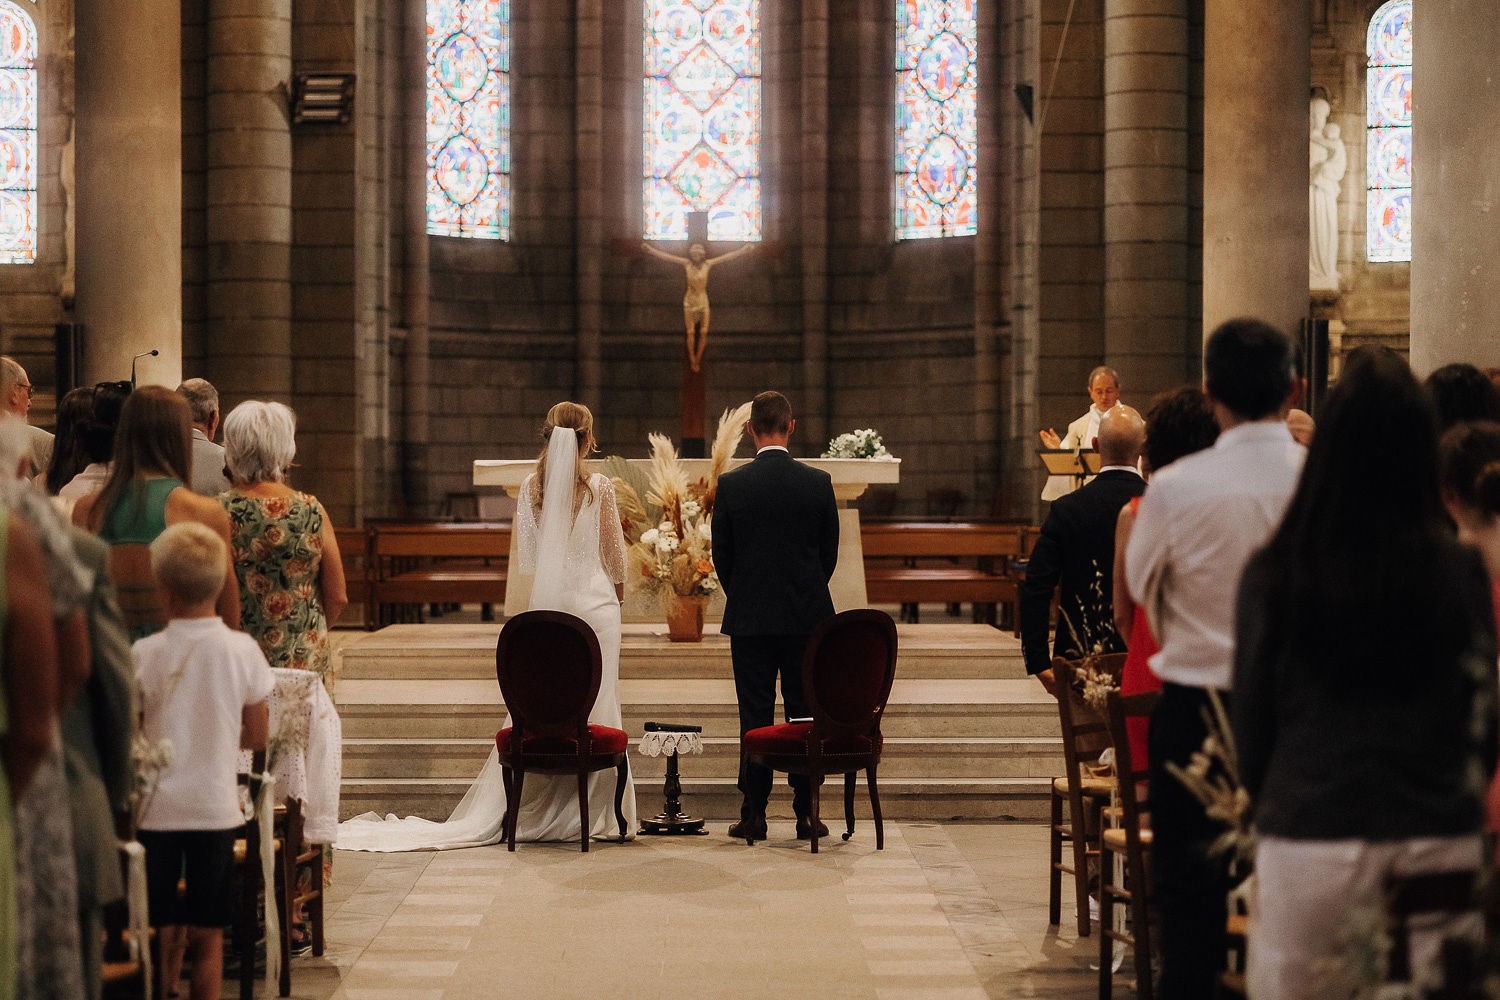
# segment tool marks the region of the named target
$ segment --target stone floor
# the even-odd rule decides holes
[[[865,825],[848,844],[834,836],[817,858],[773,823],[771,841],[751,848],[727,839],[722,821],[701,838],[640,838],[627,845],[597,843],[587,856],[567,845],[521,845],[514,856],[497,847],[450,852],[379,855],[338,852],[328,906],[328,953],[293,960],[293,996],[309,1000],[459,1000],[498,997],[666,996],[759,998],[850,997],[950,1000],[977,998],[1079,998],[1094,995],[1096,938],[1078,940],[1069,915],[1060,928],[1048,927],[1046,910],[1046,828],[1036,824],[890,824],[884,852],[875,852],[872,829]],[[1130,996],[1128,976],[1116,976],[1117,995]]]

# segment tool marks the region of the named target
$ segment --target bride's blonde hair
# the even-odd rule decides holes
[[[592,496],[583,462],[585,458],[594,448],[595,442],[593,433],[594,419],[590,410],[583,404],[570,401],[556,403],[548,412],[541,431],[542,445],[537,463],[535,479],[535,495],[531,500],[537,512],[541,509],[546,473],[548,443],[552,434],[557,431],[576,433],[578,446],[575,476],[575,496],[582,495]]]

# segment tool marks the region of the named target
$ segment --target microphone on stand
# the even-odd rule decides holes
[[[132,358],[131,386],[132,390],[136,387],[137,380],[136,373],[136,363],[139,358],[148,356],[155,357],[159,356],[159,350],[154,349],[137,355]]]

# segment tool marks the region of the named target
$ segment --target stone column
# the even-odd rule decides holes
[[[604,86],[603,69],[603,0],[578,0],[575,27],[575,166],[577,187],[575,265],[576,269],[577,349],[576,397],[597,407],[602,386],[602,280],[604,236],[603,157]],[[700,421],[698,436],[703,434]]]
[[[821,454],[821,447],[830,437],[830,400],[828,332],[828,158],[829,0],[805,0],[801,6],[802,47],[801,134],[801,229],[803,353],[803,400],[793,408],[800,408],[801,440],[806,448]]]
[[[1410,358],[1419,377],[1447,363],[1465,361],[1485,366],[1500,363],[1500,190],[1494,173],[1495,136],[1500,133],[1500,80],[1493,70],[1500,58],[1500,38],[1494,30],[1493,10],[1464,0],[1424,0],[1414,32],[1414,172]]]
[[[1197,348],[1197,329],[1188,337],[1188,25],[1187,0],[1107,0],[1104,17],[1104,230],[1106,283],[1104,293],[1105,358],[1121,372],[1128,399],[1142,408],[1155,393],[1181,383],[1186,375],[1185,350]]]
[[[1000,410],[1003,397],[999,337],[1005,318],[1002,309],[1001,241],[1007,227],[997,223],[1006,218],[1002,178],[1002,109],[1013,88],[1000,85],[1000,66],[1009,61],[1001,43],[1001,16],[995,4],[980,4],[977,15],[981,96],[978,109],[978,165],[977,196],[980,225],[974,241],[973,279],[974,283],[974,483],[980,511],[990,510],[1002,476],[1002,426]]]
[[[76,66],[77,318],[85,327],[83,376],[86,382],[129,377],[131,357],[156,348],[161,356],[140,360],[140,381],[175,386],[182,376],[182,209],[180,4],[174,0],[143,0],[127,4],[112,0],[78,0],[75,12]]]
[[[1294,335],[1308,308],[1308,211],[1307,108],[1310,85],[1310,0],[1264,0],[1256,3],[1212,3],[1207,5],[1205,27],[1204,108],[1204,267],[1203,322],[1205,334],[1223,321],[1238,316],[1257,316]]]
[[[404,154],[401,193],[403,230],[403,309],[406,332],[403,361],[402,435],[403,445],[402,480],[406,512],[425,517],[432,509],[429,454],[430,446],[430,240],[427,230],[427,73],[399,73],[404,115],[400,146]],[[401,66],[427,67],[426,0],[411,0],[406,4]]]
[[[285,89],[291,79],[291,0],[213,0],[208,4],[206,125],[207,131],[206,216],[207,266],[205,353],[209,377],[229,405],[247,397],[291,401],[291,138]]]

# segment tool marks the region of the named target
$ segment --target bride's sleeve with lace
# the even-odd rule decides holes
[[[535,574],[537,558],[538,527],[533,499],[537,487],[535,473],[524,479],[518,498],[514,523],[516,534],[516,548],[520,571],[525,574]]]
[[[613,484],[608,478],[601,477],[597,480],[600,503],[599,510],[600,563],[610,581],[616,584],[624,584],[626,573],[626,555],[624,537]]]

